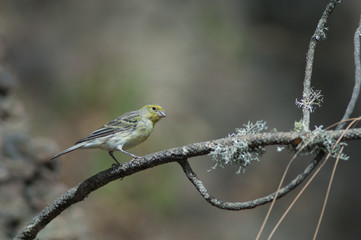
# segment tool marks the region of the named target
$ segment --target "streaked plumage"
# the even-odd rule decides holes
[[[113,151],[120,151],[133,157],[134,160],[137,156],[124,150],[135,146],[146,140],[152,132],[154,127],[154,124],[158,122],[161,118],[166,117],[164,110],[160,105],[147,105],[138,110],[126,113],[119,117],[111,121],[82,139],[75,143],[75,145],[59,153],[50,159],[53,159],[77,149],[87,149],[98,148],[107,150],[112,158],[119,164],[113,154]]]

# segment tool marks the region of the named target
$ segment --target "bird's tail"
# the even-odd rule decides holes
[[[73,151],[82,147],[85,144],[77,144],[73,146],[68,148],[52,157],[51,160],[52,160],[58,157]]]

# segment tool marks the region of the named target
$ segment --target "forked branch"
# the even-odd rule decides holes
[[[40,230],[44,228],[45,226],[62,212],[74,204],[85,199],[89,194],[112,181],[126,177],[141,171],[147,169],[170,162],[181,162],[193,157],[209,154],[214,149],[216,145],[230,145],[236,141],[245,141],[251,146],[284,145],[295,146],[296,143],[300,143],[300,139],[307,138],[308,133],[294,132],[275,132],[271,133],[262,133],[238,137],[233,137],[223,138],[216,140],[197,143],[192,144],[181,147],[166,150],[141,157],[131,162],[127,162],[119,166],[102,171],[80,183],[75,187],[70,189],[45,208],[39,215],[35,216],[31,222],[14,238],[17,239],[34,239]],[[314,160],[309,165],[302,174],[301,174],[285,188],[283,195],[288,192],[287,189],[294,187],[314,168],[318,161]],[[353,129],[347,131],[341,141],[361,139],[361,128]],[[336,140],[341,136],[343,130],[328,130],[327,135]],[[259,203],[263,204],[272,199],[272,194],[263,198],[254,201],[254,203],[248,203],[249,208],[255,203]],[[191,170],[184,165],[187,176],[193,176]],[[224,206],[228,207],[231,206],[227,204]],[[312,147],[312,144],[308,146]]]

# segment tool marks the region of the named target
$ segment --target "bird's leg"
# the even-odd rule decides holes
[[[121,165],[120,164],[117,160],[113,154],[113,151],[108,151],[109,155],[113,158],[117,165]]]
[[[124,150],[120,148],[119,149],[120,151],[124,153],[133,157],[133,160],[132,158],[131,162],[135,160],[135,159],[139,157],[135,155]]]
[[[137,156],[122,149],[119,150],[126,154],[132,156],[133,158],[137,158],[139,156]]]
[[[134,158],[130,161],[136,160],[135,159],[139,157],[122,149],[123,146],[119,145],[117,148],[117,150],[118,150],[124,153],[133,157]]]

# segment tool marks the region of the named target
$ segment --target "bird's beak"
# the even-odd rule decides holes
[[[163,111],[159,111],[159,116],[162,117],[166,117],[166,113]]]

